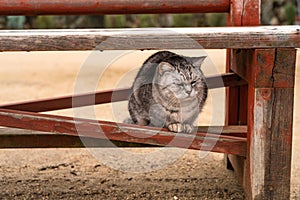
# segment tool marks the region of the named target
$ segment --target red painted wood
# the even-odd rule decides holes
[[[227,21],[227,25],[230,26],[242,26],[243,14],[244,10],[243,3],[244,5],[244,0],[231,0],[230,10]]]
[[[242,77],[250,83],[255,85],[255,87],[260,88],[270,87],[279,88],[294,88],[294,76],[293,68],[289,66],[295,66],[296,54],[292,52],[297,50],[289,48],[278,48],[276,49],[263,49],[259,51],[251,50],[240,50],[236,58],[232,60],[235,63],[231,69],[237,74]],[[253,65],[257,66],[254,70]]]
[[[0,108],[18,110],[36,112],[43,112],[55,110],[73,108],[91,105],[95,105],[100,104],[115,102],[127,100],[132,90],[129,88],[125,89],[121,89],[101,91],[100,92],[74,95],[71,95],[60,97],[44,99],[35,100],[26,102],[22,102],[5,105],[0,106]],[[113,94],[113,99],[111,98]]]
[[[291,160],[292,140],[293,91],[293,89],[279,88],[253,88],[251,95],[256,97],[250,102],[252,110],[249,114],[249,122],[253,122],[253,126],[249,125],[250,136],[248,146],[252,150],[248,152],[248,160],[247,160],[250,172],[248,170],[247,176],[251,189],[251,198],[256,199],[289,199],[290,195]]]
[[[250,199],[289,199],[290,193],[291,158],[292,140],[293,106],[294,94],[294,90],[293,86],[295,74],[295,61],[296,49],[274,49],[276,50],[257,49],[253,55],[253,61],[251,64],[250,77],[253,77],[249,83],[249,94],[248,105],[249,109],[248,116],[248,135],[247,156],[246,185],[247,197]],[[281,86],[282,80],[278,79],[274,73],[285,71],[285,76],[288,80]],[[287,57],[294,60],[284,63]],[[263,78],[272,78],[266,82]],[[284,86],[288,83],[288,87]]]
[[[99,139],[90,137],[86,137],[80,136],[86,142],[83,144],[80,138],[76,136],[61,134],[54,134],[50,133],[27,130],[22,129],[6,128],[0,128],[0,148],[64,148],[99,147],[155,147],[155,145],[151,145],[136,143],[132,143],[120,141],[112,141],[113,144],[108,143],[106,139]],[[236,140],[242,138],[246,138],[247,126],[239,126],[217,127],[207,127],[203,126],[198,128],[198,133],[207,133],[209,129],[209,134],[221,134],[217,132],[214,133],[213,130],[220,130],[223,128],[221,135],[230,136],[225,139],[231,139]]]
[[[247,138],[247,126],[243,126],[239,125],[237,126],[223,126],[225,127],[219,126],[202,126],[198,127],[198,132],[201,133],[202,132],[207,133],[220,135],[219,130],[222,130],[221,135],[227,136],[231,136],[241,138]],[[217,131],[214,131],[215,130]]]
[[[13,0],[15,1],[0,0],[0,15],[57,15],[63,14],[67,15],[82,14],[135,14],[158,13],[195,13],[206,12],[204,13],[213,12],[228,12],[230,3],[230,0],[209,0],[211,1],[201,0],[194,1],[192,0],[187,0],[183,1],[179,0],[166,0],[162,1],[156,0],[83,0],[64,0],[54,1],[32,0]]]
[[[272,72],[273,86],[273,87],[278,88],[294,88],[295,84],[295,73],[296,59],[297,53],[296,55],[297,50],[296,49],[284,48],[277,48],[275,54],[276,52],[275,61],[275,65]]]
[[[242,86],[240,87],[231,87],[226,90],[226,116],[225,123],[226,125],[243,124],[247,124],[247,114],[249,110],[248,105],[248,90],[247,86]],[[232,0],[231,3],[230,12],[228,21],[228,25],[233,26],[255,26],[260,24],[260,0]],[[245,59],[250,51],[249,50],[233,49],[228,49],[227,52],[227,72],[233,72],[231,71],[239,72],[245,70],[245,65],[249,64],[248,60]],[[249,183],[245,178],[246,166],[245,157],[229,155],[228,159],[234,169],[239,180],[246,190],[246,193],[251,193],[249,187],[248,188]],[[242,77],[244,77],[242,73],[236,73]]]
[[[242,22],[241,26],[256,26],[260,25],[261,2],[260,0],[243,0],[243,5]],[[245,189],[245,192],[248,199],[254,199],[252,195],[253,191],[256,187],[251,184],[255,184],[255,182],[252,183],[250,182],[247,174],[252,173],[250,169],[249,168],[249,152],[253,150],[254,149],[248,148],[247,149],[247,158],[246,162],[239,157],[236,157],[235,162],[236,163],[238,163],[237,167],[239,168],[239,173],[242,180],[242,183]],[[251,107],[249,107],[248,102],[248,96],[250,91],[247,87],[247,91],[246,91],[240,95],[242,95],[244,99],[243,106],[242,110],[245,111],[243,118],[248,125],[249,126],[251,126],[249,119],[248,113],[251,112]],[[259,177],[259,174],[254,174],[252,175]],[[248,134],[248,138],[249,138],[251,134],[249,131]],[[243,66],[237,66],[237,68],[240,67],[240,68]],[[239,57],[237,54],[234,56]],[[242,58],[243,59],[244,55]]]
[[[245,183],[247,195],[249,199],[255,198],[272,199],[273,193],[269,191],[269,187],[277,187],[275,182],[270,181],[271,176],[278,175],[278,180],[282,180],[286,188],[277,189],[287,193],[289,188],[290,158],[290,153],[291,143],[285,143],[280,139],[272,141],[268,134],[274,134],[273,131],[278,132],[275,126],[282,126],[282,123],[292,123],[292,118],[290,110],[293,106],[292,102],[287,100],[293,99],[293,95],[292,91],[294,86],[296,50],[288,48],[280,48],[276,49],[238,50],[237,55],[233,60],[234,64],[232,70],[248,81],[249,85],[249,104],[248,123],[249,128],[248,141],[247,171],[234,156],[229,156],[230,160],[234,163],[239,163],[241,171],[247,173],[242,177],[246,177]],[[276,123],[268,123],[279,115],[285,115],[285,121]],[[289,114],[278,110],[276,101],[281,101],[282,107],[286,106],[286,109]],[[282,196],[278,193],[278,199],[284,199],[288,196]],[[276,155],[268,156],[271,152],[278,152]],[[273,174],[265,174],[270,171],[278,171]],[[288,129],[289,137],[291,139],[291,129]],[[276,150],[277,146],[286,150]],[[282,93],[286,94],[286,100],[283,98]],[[258,112],[262,107],[264,111]],[[258,120],[263,117],[265,120]],[[278,95],[275,93],[279,90]],[[261,193],[258,188],[263,191]],[[269,128],[264,128],[265,125]],[[284,168],[285,170],[278,170]],[[264,178],[258,178],[264,176]]]
[[[121,101],[127,100],[132,91],[129,87],[128,89],[122,89],[110,90],[93,93],[84,94],[78,95],[72,95],[61,97],[46,99],[37,100],[0,106],[0,108],[18,110],[36,112],[43,112],[55,110],[72,108],[85,106],[116,102]],[[235,74],[231,73],[223,74],[221,76],[217,75],[207,77],[207,84],[210,89],[229,86],[234,85],[245,85],[247,81],[245,81]]]
[[[136,143],[132,143],[119,141],[112,141],[113,144],[107,142],[107,140],[88,137],[80,137],[69,135],[48,133],[35,131],[19,129],[9,128],[0,128],[0,148],[85,148],[89,147],[91,148],[98,147],[96,148],[102,147],[106,147],[104,148],[111,147],[155,147],[157,146]],[[85,143],[83,145],[82,139]]]
[[[260,24],[260,18],[261,4],[261,0],[240,0],[241,2],[243,1],[242,19],[242,26],[259,26]]]
[[[143,127],[134,125],[118,124],[111,122],[79,119],[75,119],[68,117],[56,116],[19,111],[12,110],[0,109],[0,126],[4,126],[8,127],[39,131],[50,132],[59,134],[63,134],[75,136],[81,136],[102,139],[107,139],[115,141],[120,141],[146,144],[164,146],[168,146],[218,152],[241,155],[245,155],[246,143],[246,138],[206,133],[199,132],[195,135],[191,134],[176,134],[165,129],[159,130],[161,129],[150,127]],[[243,127],[241,131],[245,130]]]

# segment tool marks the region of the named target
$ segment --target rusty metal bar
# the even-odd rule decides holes
[[[218,49],[235,48],[239,49],[260,48],[300,48],[300,26],[264,26],[259,27],[219,27],[209,28],[205,27],[201,28],[150,28],[128,29],[90,29],[68,30],[0,30],[0,51],[58,51],[81,50],[135,50],[180,49],[197,49],[201,48],[210,49]]]
[[[72,108],[85,106],[116,102],[121,101],[127,100],[132,91],[129,87],[128,89],[120,89],[104,91],[99,92],[95,93],[91,93],[78,95],[71,95],[63,97],[54,98],[38,100],[31,101],[0,106],[0,108],[16,110],[28,111],[35,112],[42,112],[55,110]],[[226,73],[228,74],[216,75],[207,77],[207,81],[209,89],[231,86],[244,85],[248,83],[242,79],[237,75],[233,73]]]
[[[71,0],[61,0],[57,1],[49,0],[16,0],[10,1],[4,0],[0,0],[0,14],[3,15],[67,15],[90,14],[144,14],[167,13],[189,13],[228,12],[229,10],[230,0],[209,0],[211,1],[203,0],[184,0],[186,1],[178,0],[166,0],[162,1],[158,0]]]
[[[69,117],[57,116],[20,111],[0,109],[0,126],[47,132],[49,132],[74,136],[79,136],[110,140],[154,145],[167,146],[200,150],[217,152],[245,156],[247,139],[246,138],[220,135],[220,136],[214,134],[198,132],[195,136],[191,134],[176,134],[163,129],[161,130],[157,128],[149,127],[143,127],[135,125],[121,124],[110,122],[90,120],[80,119],[74,119]],[[172,141],[176,136],[176,141],[172,143]]]

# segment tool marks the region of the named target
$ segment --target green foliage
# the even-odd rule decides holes
[[[212,14],[207,14],[206,16],[207,22],[209,26],[226,26],[227,20],[227,15],[223,13],[214,13]]]
[[[104,27],[109,28],[122,28],[126,27],[126,20],[124,15],[106,15],[104,21]]]
[[[56,28],[56,24],[55,21],[54,16],[38,16],[37,19],[37,28],[44,29]]]
[[[286,16],[287,24],[294,24],[297,13],[297,10],[294,4],[290,2],[288,2],[284,7],[285,12]]]
[[[195,23],[193,23],[194,19],[193,21],[193,14],[175,14],[177,15],[173,15],[173,23],[175,27],[184,27],[195,26]]]
[[[24,26],[25,20],[25,16],[8,16],[7,19],[7,27],[11,29],[22,29]]]
[[[159,26],[158,16],[157,15],[149,14],[143,14],[139,16],[138,17],[138,26],[141,27],[155,27]]]

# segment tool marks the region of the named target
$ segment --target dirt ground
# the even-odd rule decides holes
[[[175,199],[244,199],[244,194],[232,171],[225,170],[222,154],[213,153],[201,154],[197,151],[187,150],[179,152],[175,149],[160,148],[155,150],[146,148],[136,149],[119,149],[120,155],[124,155],[121,159],[109,149],[8,149],[0,150],[0,199]],[[151,52],[140,52],[44,52],[0,53],[0,99],[2,104],[27,100],[65,95],[85,91],[89,91],[127,86],[131,84],[137,68]],[[300,194],[300,101],[300,66],[298,62],[295,97],[294,128],[291,199],[300,199]],[[200,115],[198,125],[222,125],[224,118],[224,89],[210,90],[210,97],[204,110]],[[123,121],[128,115],[125,102],[110,105],[96,106],[93,114],[99,119],[106,120]],[[207,60],[204,69],[206,75],[224,72],[225,51],[217,50],[206,51],[212,61]],[[74,112],[70,109],[53,112],[56,114],[72,116],[80,115],[93,118],[85,109]],[[133,155],[142,158],[148,159],[145,165],[142,159],[133,160],[125,155]],[[84,87],[81,88],[79,83],[84,83]],[[298,61],[300,57],[298,53]]]

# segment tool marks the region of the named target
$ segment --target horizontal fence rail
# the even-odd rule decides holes
[[[10,1],[4,0],[0,0],[0,15],[58,15],[63,14],[68,15],[73,14],[138,14],[161,13],[185,13],[218,12],[229,12],[230,0],[183,0],[142,0],[71,0],[61,0],[57,1],[49,0],[16,0]]]
[[[245,126],[240,129],[227,130],[231,127],[219,129],[219,134],[198,132],[194,135],[192,134],[176,133],[170,132],[165,129],[160,130],[159,128],[124,124],[118,123],[81,119],[76,119],[68,117],[58,116],[11,110],[4,109],[0,109],[0,126],[7,126],[7,127],[24,129],[36,131],[48,132],[70,136],[77,136],[90,138],[103,139],[133,143],[184,148],[208,151],[232,154],[243,156],[246,156],[246,148],[247,138],[230,136],[222,134],[222,129],[228,134],[231,132],[236,133],[240,130],[241,135],[246,132]]]
[[[0,109],[2,108],[7,109],[27,111],[36,112],[43,112],[55,110],[72,108],[99,104],[110,103],[127,100],[132,93],[131,87],[126,89],[119,89],[103,91],[98,92],[94,93],[83,94],[79,94],[53,98],[36,100],[25,102],[6,105],[0,105]],[[232,73],[227,73],[220,76],[211,76],[207,77],[207,82],[209,89],[231,86],[244,85],[248,83],[237,75]]]
[[[107,139],[101,139],[89,137],[80,137],[71,135],[61,134],[55,134],[44,132],[34,131],[22,129],[6,128],[0,128],[0,149],[3,148],[80,148],[105,147],[103,148],[112,147],[120,147],[158,147],[158,145],[151,145],[135,143],[128,142],[122,141],[114,141],[108,142]],[[85,142],[83,145],[83,141]]]
[[[229,27],[207,28],[151,28],[129,29],[113,29],[57,30],[4,30],[0,31],[0,51],[57,51],[80,50],[140,50],[163,49],[196,49],[205,48],[210,49],[241,48],[245,49],[252,48],[300,48],[300,26],[266,26],[264,27]]]

